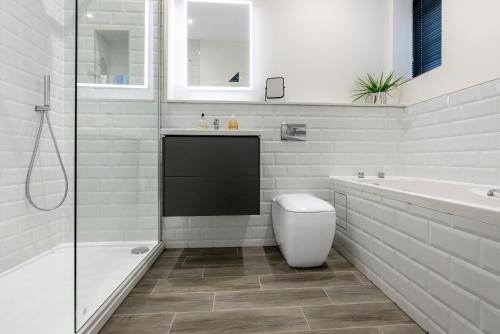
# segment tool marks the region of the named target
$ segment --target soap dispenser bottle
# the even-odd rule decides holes
[[[228,121],[227,126],[228,130],[235,131],[237,131],[239,129],[239,125],[237,120],[234,114],[233,113]]]
[[[198,124],[198,128],[201,129],[208,129],[208,124],[206,120],[205,115],[203,112],[202,114]]]

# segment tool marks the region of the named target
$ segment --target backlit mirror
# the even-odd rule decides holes
[[[187,7],[187,83],[188,87],[224,87],[247,88],[251,87],[251,3],[243,1],[223,1],[187,0]]]

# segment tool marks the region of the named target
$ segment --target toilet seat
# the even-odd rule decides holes
[[[277,197],[273,200],[276,202],[285,210],[289,212],[303,213],[326,212],[331,212],[335,210],[332,205],[325,201],[309,194],[286,194]]]

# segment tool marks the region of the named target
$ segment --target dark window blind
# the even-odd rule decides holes
[[[442,30],[441,22],[442,22],[441,0],[413,0],[413,77],[414,77],[431,70],[441,65],[441,52]]]

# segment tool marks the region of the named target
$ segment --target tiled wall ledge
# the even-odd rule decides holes
[[[421,326],[430,333],[500,333],[500,327],[500,260],[500,229],[494,226],[398,201],[338,184],[332,184],[330,198],[333,203],[335,191],[347,194],[347,224],[345,228],[338,226],[334,243],[336,247]],[[342,212],[344,207],[338,207],[338,212]]]
[[[405,107],[404,105],[394,104],[375,104],[353,103],[329,103],[307,102],[297,102],[275,101],[271,100],[265,101],[234,101],[212,100],[167,100],[166,103],[173,103],[178,104],[182,103],[193,104],[232,104],[255,105],[273,105],[296,106],[328,106],[326,107],[334,106],[355,107],[366,108],[364,107],[375,108],[401,108]]]

